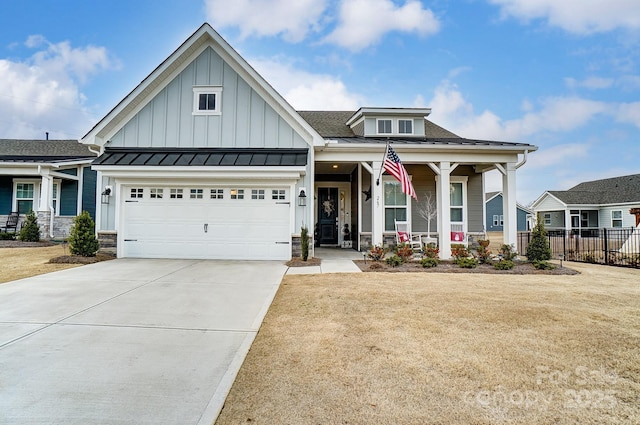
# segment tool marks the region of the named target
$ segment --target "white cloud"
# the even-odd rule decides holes
[[[77,138],[87,129],[93,120],[85,103],[85,98],[79,87],[92,75],[103,70],[119,66],[117,62],[110,58],[103,47],[90,46],[74,48],[67,42],[50,43],[41,36],[30,36],[25,45],[30,48],[43,48],[24,61],[15,61],[0,59],[0,137],[13,138],[43,138],[45,131],[49,131],[54,138]]]
[[[565,78],[565,82],[568,88],[577,88],[581,87],[594,90],[599,89],[603,89],[610,88],[615,82],[615,80],[611,78],[589,77],[584,80],[580,81],[573,78]]]
[[[323,40],[354,51],[358,51],[376,43],[386,34],[394,31],[414,33],[424,36],[438,32],[440,28],[440,23],[431,10],[425,9],[419,1],[413,0],[408,0],[401,6],[397,6],[390,0],[342,0],[339,10],[339,21],[337,27]]]
[[[355,110],[363,104],[363,97],[357,94],[349,92],[344,83],[339,79],[333,76],[321,74],[315,74],[296,68],[293,64],[281,59],[260,59],[249,61],[260,74],[297,110]]]
[[[634,102],[630,103],[620,104],[617,111],[616,116],[617,121],[625,123],[629,123],[634,125],[640,129],[640,102]]]
[[[520,118],[509,120],[504,120],[492,111],[486,110],[476,113],[472,104],[466,100],[456,85],[445,79],[436,89],[434,96],[430,104],[432,111],[431,118],[439,124],[464,137],[517,142],[533,134],[547,131],[560,132],[567,132],[586,124],[590,119],[599,114],[606,113],[608,108],[607,103],[574,97],[553,97],[542,100],[537,110],[528,100],[523,105],[525,112]]]
[[[587,34],[610,31],[619,28],[631,29],[635,30],[640,29],[640,8],[637,0],[609,0],[605,1],[599,0],[489,0],[489,2],[499,6],[503,17],[514,17],[527,22],[534,19],[545,19],[549,25],[559,27],[566,31],[577,34]]]
[[[320,29],[322,16],[326,8],[327,0],[236,0],[232,1],[224,0],[206,0],[205,6],[208,19],[214,26],[220,28],[238,26],[243,38],[254,35],[261,36],[271,36],[282,35],[284,39],[290,42],[298,42],[303,40],[310,31],[315,31]]]

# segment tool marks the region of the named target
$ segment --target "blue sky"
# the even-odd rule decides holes
[[[564,190],[582,181],[640,172],[640,8],[635,0],[334,0],[56,0],[3,0],[0,9],[0,138],[43,138],[46,130],[52,138],[80,138],[204,22],[208,22],[297,109],[352,110],[361,106],[432,107],[431,120],[464,137],[530,143],[540,147],[518,172],[518,200],[526,205],[547,190]],[[495,172],[489,176],[487,190],[501,189]]]

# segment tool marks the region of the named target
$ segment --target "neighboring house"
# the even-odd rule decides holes
[[[632,227],[637,225],[635,216],[630,210],[640,208],[640,174],[604,179],[581,183],[566,191],[546,191],[532,204],[532,208],[547,229],[564,229],[578,232],[582,229],[597,228],[613,228]]]
[[[487,232],[502,232],[503,230],[504,217],[503,210],[503,198],[501,192],[490,192],[485,194],[486,223],[485,226]],[[517,204],[517,231],[526,231],[532,229],[533,214],[532,210],[518,203]]]
[[[348,238],[355,250],[394,241],[394,219],[411,221],[413,233],[426,233],[427,223],[419,216],[416,202],[402,194],[399,183],[385,173],[378,184],[386,143],[390,141],[406,167],[420,200],[428,191],[436,195],[439,212],[437,222],[432,229],[437,235],[443,257],[450,257],[451,231],[459,228],[467,233],[483,231],[483,181],[486,170],[499,169],[503,176],[505,199],[505,242],[516,243],[515,170],[523,163],[518,156],[538,149],[533,145],[464,139],[428,121],[429,108],[361,108],[356,111],[296,111],[209,25],[205,23],[80,140],[101,152],[93,167],[98,173],[99,192],[106,198],[96,212],[100,242],[113,246],[119,257],[250,259],[288,259],[299,252],[301,227],[306,227],[323,245],[339,245]]]
[[[0,140],[0,226],[5,224],[8,213],[19,212],[22,221],[30,210],[36,211],[43,238],[63,237],[68,235],[74,217],[84,210],[90,211],[91,216],[95,215],[96,203],[96,172],[90,168],[90,164],[96,157],[96,153],[90,151],[88,147],[75,140]]]

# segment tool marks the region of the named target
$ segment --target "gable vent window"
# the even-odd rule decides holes
[[[398,122],[399,130],[399,134],[413,134],[413,130],[412,126],[413,122],[412,120],[399,120]]]
[[[391,134],[392,132],[392,120],[388,119],[381,119],[377,120],[377,126],[378,134]]]
[[[221,101],[222,87],[199,86],[193,88],[194,97],[193,114],[196,115],[221,115]]]

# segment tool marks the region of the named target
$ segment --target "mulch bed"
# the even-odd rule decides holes
[[[53,258],[48,263],[69,264],[91,264],[103,261],[113,260],[117,257],[107,254],[100,254],[100,253],[93,257],[86,257],[75,255],[66,255]]]
[[[319,258],[308,258],[307,261],[303,261],[301,257],[294,257],[289,261],[285,264],[289,267],[298,267],[317,266],[321,264],[321,259]]]
[[[566,267],[558,267],[552,270],[538,270],[529,263],[522,261],[516,261],[513,269],[509,270],[495,270],[492,265],[484,264],[480,264],[475,268],[472,269],[462,268],[450,261],[441,261],[437,267],[429,268],[424,268],[418,261],[411,261],[396,267],[391,266],[382,261],[372,261],[354,260],[354,263],[364,272],[415,272],[448,273],[471,273],[494,274],[513,274],[522,275],[527,274],[550,275],[575,275],[580,273]]]

